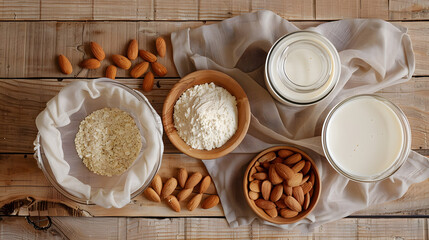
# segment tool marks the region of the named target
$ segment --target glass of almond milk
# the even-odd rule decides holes
[[[325,120],[322,131],[322,143],[325,155],[330,163],[339,173],[352,180],[360,182],[372,182],[384,179],[394,174],[406,160],[409,154],[411,146],[411,133],[409,123],[404,113],[395,105],[391,102],[377,95],[358,95],[349,98],[339,103],[330,111]]]

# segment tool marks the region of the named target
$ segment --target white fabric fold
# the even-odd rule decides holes
[[[245,203],[242,188],[243,175],[248,163],[258,152],[275,145],[294,145],[309,153],[315,159],[322,178],[322,193],[317,207],[306,219],[290,225],[275,225],[284,229],[290,229],[297,226],[303,230],[309,230],[322,224],[339,219],[371,205],[396,199],[402,196],[412,183],[421,182],[429,177],[429,163],[428,159],[412,151],[406,163],[391,178],[375,183],[359,183],[351,181],[336,172],[324,157],[320,137],[321,129],[325,117],[331,108],[340,101],[353,95],[373,93],[389,86],[407,81],[411,78],[415,68],[415,62],[410,39],[405,28],[380,20],[372,19],[351,19],[325,23],[307,30],[319,32],[330,40],[339,52],[342,66],[340,79],[337,86],[329,96],[315,105],[304,107],[285,106],[274,100],[266,89],[264,82],[264,66],[266,55],[274,42],[286,34],[300,29],[270,11],[260,11],[228,19],[216,24],[206,25],[193,29],[185,29],[171,34],[174,62],[181,77],[196,70],[211,69],[223,72],[231,76],[242,86],[249,98],[252,116],[248,133],[243,141],[230,155],[214,160],[203,161],[213,179],[220,197],[227,221],[233,227],[249,223],[258,218]],[[257,219],[265,224],[273,224]]]

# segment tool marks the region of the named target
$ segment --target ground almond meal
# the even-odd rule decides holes
[[[75,142],[77,153],[87,168],[91,171],[97,174],[107,176],[120,175],[126,171],[136,159],[142,147],[142,143],[139,130],[133,118],[128,113],[117,108],[103,108],[92,113],[85,118],[80,124],[78,133],[76,135]]]

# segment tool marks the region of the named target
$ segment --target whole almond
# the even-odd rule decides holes
[[[297,163],[298,162],[302,159],[302,157],[300,153],[296,153],[290,156],[286,159],[285,159],[284,163],[288,165]]]
[[[137,57],[139,52],[138,49],[138,43],[136,39],[132,39],[129,44],[128,46],[127,55],[128,59],[133,60],[135,60]]]
[[[293,187],[292,196],[298,201],[301,206],[303,205],[304,201],[304,194],[303,189],[299,186],[295,187]]]
[[[249,187],[251,191],[257,192],[261,192],[261,181],[259,180],[253,180],[253,181],[249,183]]]
[[[162,189],[160,197],[163,199],[172,194],[175,189],[177,186],[177,181],[174,177],[169,179],[168,179],[165,183]]]
[[[265,212],[272,218],[276,218],[278,216],[278,212],[276,208],[272,208],[274,209],[264,209]]]
[[[272,164],[277,163],[282,163],[283,161],[283,159],[279,157],[277,157],[271,162]]]
[[[303,191],[304,194],[309,193],[313,186],[311,182],[306,182],[302,184],[301,187]]]
[[[131,61],[127,58],[123,56],[118,54],[115,54],[111,56],[112,61],[114,62],[117,67],[128,70],[131,66]]]
[[[291,196],[293,192],[293,188],[291,187],[286,184],[284,184],[283,187],[284,187],[284,191],[287,196]]]
[[[288,209],[281,209],[280,211],[280,215],[284,218],[290,218],[294,217],[298,215],[298,213],[299,212]]]
[[[177,195],[177,199],[180,201],[182,201],[188,198],[191,194],[193,190],[194,189],[187,189],[185,188],[181,190]]]
[[[313,172],[311,172],[310,177],[308,181],[308,182],[312,183],[313,187],[315,183],[315,176]]]
[[[266,170],[264,167],[260,166],[255,166],[255,168],[257,171],[258,172],[265,172]]]
[[[184,168],[180,168],[178,172],[178,182],[181,187],[184,188],[188,177],[188,173],[186,169]]]
[[[259,198],[259,193],[258,192],[250,191],[249,190],[249,194],[248,194],[250,199],[253,200],[255,200]]]
[[[151,67],[154,73],[159,76],[162,77],[166,75],[167,74],[167,70],[165,66],[160,63],[156,62],[152,62],[151,65]]]
[[[292,155],[293,153],[292,151],[284,149],[278,151],[278,156],[282,158],[286,158]]]
[[[276,163],[275,165],[275,169],[279,176],[284,179],[287,180],[291,179],[295,174],[295,172],[290,168],[286,165],[281,163]]]
[[[304,195],[306,196],[305,197],[303,205],[303,209],[306,210],[308,209],[310,202],[310,194],[308,193]]]
[[[308,173],[311,167],[311,163],[309,161],[305,161],[305,165],[302,170],[302,173],[305,175]]]
[[[281,199],[275,202],[275,203],[278,208],[286,208],[287,207],[284,202],[284,198],[283,200]]]
[[[148,187],[144,192],[145,197],[149,200],[156,202],[161,202],[160,196],[156,193],[154,189],[150,187]]]
[[[116,66],[113,65],[109,65],[106,69],[106,77],[114,80],[116,77],[117,70]]]
[[[270,196],[270,200],[273,202],[274,202],[278,201],[281,197],[283,193],[283,185],[279,184],[280,185],[276,185],[271,192]]]
[[[301,212],[302,208],[298,201],[293,197],[291,196],[286,196],[284,200],[285,203],[287,207],[294,211],[299,212]]]
[[[218,196],[216,195],[211,195],[208,197],[202,202],[201,207],[204,209],[209,209],[215,206],[219,203],[220,200]]]
[[[144,50],[140,50],[139,53],[140,57],[144,59],[145,61],[149,62],[153,62],[157,61],[157,57],[153,54],[150,52]]]
[[[252,167],[249,172],[249,177],[248,177],[250,182],[254,180],[254,177],[253,176],[257,171],[255,167]]]
[[[154,77],[153,73],[149,71],[144,77],[144,79],[142,85],[142,90],[146,92],[148,92],[152,90],[154,81]]]
[[[257,199],[256,201],[255,199],[255,203],[259,208],[266,209],[272,209],[276,207],[276,206],[273,202],[262,199]]]
[[[161,177],[157,174],[156,174],[153,179],[151,185],[152,187],[158,195],[161,195],[162,188],[163,186]]]
[[[211,182],[211,177],[209,176],[205,176],[201,182],[200,186],[199,193],[205,193],[209,186],[210,186]]]
[[[266,161],[262,163],[262,165],[265,169],[269,169],[269,168],[272,164],[270,162]]]
[[[58,64],[62,73],[69,75],[70,74],[73,72],[73,69],[71,64],[69,60],[63,55],[59,55],[58,58]]]
[[[310,198],[313,196],[314,188],[312,188],[309,192]]]
[[[147,62],[141,62],[134,66],[130,72],[130,75],[134,78],[138,78],[144,74],[147,70],[149,66],[149,63]]]
[[[258,159],[259,162],[262,163],[267,161],[271,161],[275,159],[276,157],[276,156],[275,152],[269,152],[265,154]]]
[[[180,204],[176,197],[172,195],[170,195],[166,197],[166,201],[169,207],[175,211],[178,212],[180,212],[181,209]]]
[[[291,187],[295,187],[300,185],[302,181],[303,177],[302,173],[295,173],[292,178],[291,177],[288,181],[287,179],[287,185]]]
[[[305,161],[303,160],[301,160],[292,167],[292,170],[296,173],[301,171],[305,165]]]
[[[310,176],[309,175],[305,175],[307,176],[304,176],[300,184],[301,185],[308,181]]]
[[[192,211],[198,207],[202,199],[203,194],[198,194],[196,195],[189,201],[187,205],[187,209],[190,211]]]
[[[262,182],[261,187],[261,192],[263,199],[268,200],[269,200],[272,187],[272,185],[270,181],[266,180]]]
[[[159,55],[159,56],[164,57],[166,53],[166,43],[163,37],[158,37],[156,40],[156,48]]]
[[[100,61],[94,58],[89,58],[91,59],[86,59],[81,62],[80,65],[82,68],[89,69],[96,69],[100,67],[101,65]]]
[[[283,180],[277,173],[275,169],[275,167],[272,163],[269,168],[268,175],[269,173],[269,179],[272,184],[275,185],[279,184],[283,182]]]
[[[94,42],[90,42],[90,47],[92,54],[93,52],[94,57],[100,61],[104,60],[105,58],[105,53],[103,49],[98,43]]]
[[[186,182],[185,187],[186,188],[193,188],[200,182],[202,178],[202,174],[198,172],[196,172],[190,176]]]
[[[259,180],[266,180],[268,177],[266,173],[264,172],[261,172],[253,174],[253,178]]]

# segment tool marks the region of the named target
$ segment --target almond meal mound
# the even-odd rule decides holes
[[[133,118],[128,113],[116,108],[103,108],[92,113],[85,118],[80,124],[78,133],[76,134],[75,143],[76,149],[79,156],[87,168],[91,171],[97,174],[107,176],[119,175],[123,173],[130,167],[137,157],[142,147],[142,143],[139,130]]]

